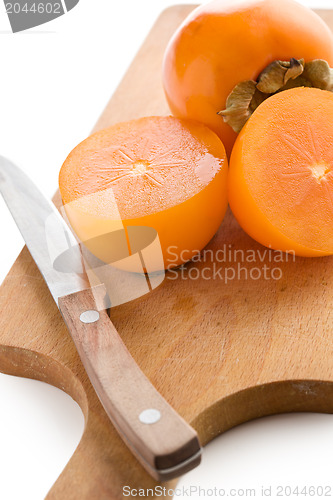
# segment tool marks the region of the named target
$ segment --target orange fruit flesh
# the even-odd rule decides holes
[[[165,268],[177,266],[188,260],[205,246],[216,232],[224,217],[227,205],[227,162],[224,148],[219,138],[205,126],[195,122],[171,117],[147,117],[118,124],[95,133],[77,146],[69,155],[62,166],[59,177],[59,186],[66,213],[73,228],[81,241],[85,242],[91,252],[104,262],[114,262],[114,248],[99,236],[135,226],[154,228],[158,235],[162,250]],[[138,242],[127,242],[129,255],[144,246],[145,236]],[[150,262],[150,270],[158,270],[161,266],[156,256],[156,262]]]
[[[238,222],[249,235],[262,244],[283,251],[292,251],[301,256],[316,256],[333,254],[333,93],[313,88],[295,88],[274,95],[261,104],[248,121],[238,136],[231,156],[228,186],[228,195],[230,206]]]

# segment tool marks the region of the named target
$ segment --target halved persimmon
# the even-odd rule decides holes
[[[258,107],[240,132],[232,151],[228,184],[228,196],[231,209],[239,223],[248,234],[262,244],[277,250],[291,251],[300,256],[316,256],[333,254],[333,93],[328,91],[301,87],[281,92],[269,98]]]
[[[190,259],[208,243],[222,222],[227,206],[227,161],[224,147],[217,135],[204,125],[188,120],[170,117],[148,117],[117,124],[92,135],[82,142],[69,154],[60,171],[59,182],[60,191],[69,221],[80,239],[89,243],[89,250],[104,262],[112,262],[115,249],[98,236],[139,226],[153,228],[158,234],[163,254],[165,268],[177,266]],[[157,262],[150,265],[150,270],[160,267]],[[134,250],[129,248],[129,254]]]

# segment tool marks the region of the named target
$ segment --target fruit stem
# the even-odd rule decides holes
[[[224,121],[230,125],[235,132],[239,133],[249,118],[258,106],[266,99],[276,93],[295,87],[313,87],[333,92],[333,70],[325,60],[318,59],[304,63],[304,59],[299,59],[291,58],[290,61],[274,61],[263,70],[256,81],[252,80],[243,81],[236,85],[228,97],[226,103],[226,109],[222,110],[217,113],[223,117]]]

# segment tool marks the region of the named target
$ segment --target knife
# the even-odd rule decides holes
[[[125,346],[111,321],[106,309],[108,301],[107,291],[104,282],[90,287],[84,267],[82,256],[76,238],[52,202],[46,199],[28,177],[8,159],[0,156],[0,191],[17,225],[34,260],[45,280],[50,292],[62,315],[88,376],[107,414],[123,440],[142,465],[153,478],[164,481],[177,477],[199,465],[201,458],[201,448],[196,432],[167,402],[153,386],[140,369]],[[58,255],[72,247],[70,261],[72,272],[61,272],[52,265],[49,248],[50,243]],[[45,228],[47,223],[48,229],[46,239]],[[51,229],[49,222],[52,218]]]

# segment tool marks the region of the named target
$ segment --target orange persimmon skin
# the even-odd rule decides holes
[[[177,30],[170,41],[164,56],[163,69],[163,85],[170,109],[175,116],[194,119],[203,122],[219,135],[229,156],[237,135],[217,112],[225,109],[227,96],[238,83],[245,80],[256,80],[262,70],[274,60],[287,60],[304,58],[306,62],[315,59],[323,59],[333,66],[333,36],[328,27],[320,17],[309,9],[292,0],[215,0],[194,10]]]
[[[214,235],[222,221],[227,208],[227,180],[228,166],[224,146],[216,134],[203,124],[170,116],[159,116],[142,118],[117,124],[95,133],[82,142],[69,154],[62,167],[59,176],[59,186],[68,219],[79,238],[93,254],[103,261],[109,263],[114,262],[115,243],[105,238],[100,240],[100,235],[114,234],[124,228],[128,232],[134,227],[153,228],[157,233],[162,250],[165,268],[175,267],[189,260],[203,248]],[[161,271],[159,254],[150,254],[150,271]],[[125,270],[136,270],[138,266],[125,264]],[[136,252],[129,240],[130,256]]]
[[[245,125],[238,136],[231,155],[228,182],[228,198],[231,210],[241,226],[252,238],[265,246],[307,257],[329,255],[333,253],[333,93],[318,89],[301,87],[281,92],[269,98],[259,106]]]

